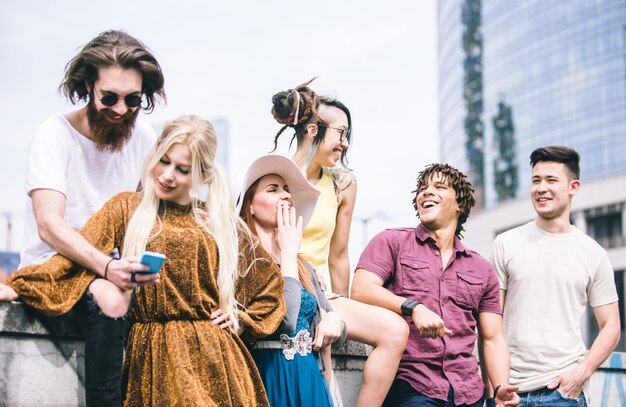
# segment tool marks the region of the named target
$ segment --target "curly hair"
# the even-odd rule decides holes
[[[146,102],[145,110],[151,112],[154,108],[157,95],[165,102],[166,98],[164,90],[164,77],[159,64],[156,59],[143,43],[125,32],[114,30],[110,30],[102,33],[93,39],[81,49],[81,51],[66,64],[64,77],[58,89],[74,104],[79,100],[87,101],[89,96],[89,90],[98,79],[98,71],[100,67],[119,66],[124,69],[135,69],[142,75],[142,92],[145,96]]]
[[[272,151],[276,150],[279,137],[289,127],[293,128],[295,132],[290,141],[290,148],[295,138],[299,144],[307,132],[306,128],[311,123],[319,125],[318,132],[313,142],[312,152],[315,152],[317,147],[325,136],[328,123],[321,117],[317,110],[323,107],[334,107],[342,111],[346,114],[348,122],[348,134],[347,139],[348,145],[351,145],[352,129],[351,115],[349,109],[342,103],[336,99],[324,96],[320,96],[308,86],[313,81],[318,77],[314,77],[308,81],[291,89],[276,93],[272,98],[272,102],[273,106],[271,111],[273,116],[277,122],[283,125],[274,138],[274,148]],[[340,159],[342,165],[348,169],[347,150],[343,150]]]
[[[449,184],[454,189],[456,196],[456,200],[460,209],[460,213],[458,217],[458,221],[455,233],[457,237],[462,238],[463,226],[469,216],[471,208],[475,205],[475,200],[473,196],[474,189],[463,173],[457,169],[447,164],[439,163],[432,163],[418,174],[415,190],[410,192],[415,193],[412,204],[419,219],[419,213],[417,205],[417,197],[422,189],[426,187],[432,176],[437,175],[441,175]]]

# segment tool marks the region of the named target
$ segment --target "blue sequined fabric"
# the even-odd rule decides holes
[[[317,301],[315,297],[304,288],[301,288],[301,305],[297,320],[295,332],[289,334],[290,337],[294,337],[299,331],[304,330],[310,330],[310,324],[317,311]],[[311,332],[312,337],[315,332]]]

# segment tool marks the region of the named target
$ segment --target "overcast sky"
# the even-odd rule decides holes
[[[209,119],[222,119],[228,121],[228,170],[233,180],[238,179],[250,161],[272,149],[274,136],[280,127],[270,114],[272,95],[318,76],[311,86],[320,94],[336,96],[349,107],[353,115],[353,142],[348,157],[358,181],[358,191],[350,247],[353,266],[361,251],[363,239],[388,226],[413,226],[417,223],[410,200],[418,170],[438,159],[436,4],[434,0],[422,0],[266,1],[251,0],[222,2],[207,0],[190,1],[114,0],[105,2],[75,1],[20,0],[0,2],[0,125],[1,177],[3,189],[0,200],[0,213],[11,213],[14,221],[13,250],[20,247],[25,202],[24,178],[27,149],[33,132],[40,123],[55,112],[67,112],[75,109],[57,91],[66,62],[90,39],[106,29],[121,29],[140,39],[153,51],[164,71],[168,104],[158,106],[152,114],[142,117],[156,127],[179,114],[194,113]],[[0,219],[0,251],[6,248],[6,220]],[[388,219],[373,219],[365,232],[361,220],[383,211]],[[288,137],[284,136],[278,152],[286,154]]]

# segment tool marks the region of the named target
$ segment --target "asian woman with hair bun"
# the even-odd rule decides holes
[[[349,109],[341,102],[333,98],[321,97],[309,87],[311,81],[273,95],[272,115],[283,126],[273,140],[276,147],[279,136],[289,128],[293,129],[297,144],[295,153],[292,159],[304,173],[307,179],[320,193],[316,207],[307,226],[304,230],[300,254],[317,268],[319,274],[330,276],[332,292],[327,293],[331,305],[346,323],[349,339],[365,343],[374,347],[365,364],[362,386],[355,406],[381,406],[393,380],[408,339],[409,330],[405,321],[398,315],[386,309],[368,305],[349,299],[349,269],[348,244],[357,187],[356,178],[347,165],[347,153],[352,140],[352,118]]]

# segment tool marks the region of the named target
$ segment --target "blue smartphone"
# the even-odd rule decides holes
[[[143,254],[140,260],[140,264],[146,265],[150,267],[150,271],[140,271],[136,274],[144,274],[157,273],[162,265],[166,257],[164,254],[146,251]]]

